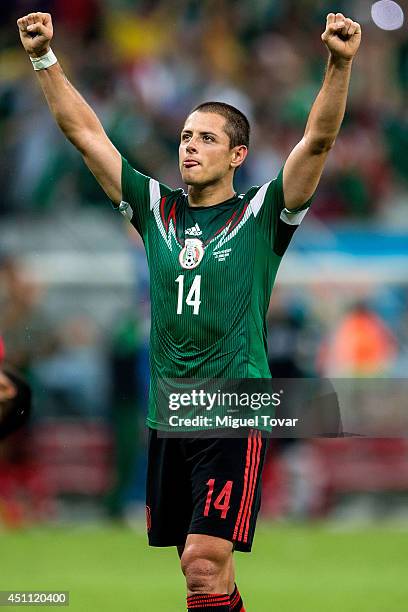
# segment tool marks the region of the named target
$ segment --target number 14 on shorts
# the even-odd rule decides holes
[[[219,494],[216,498],[213,503],[213,507],[217,510],[221,511],[221,519],[225,519],[230,508],[230,501],[233,483],[233,481],[227,481]],[[214,490],[215,483],[215,479],[211,479],[207,481],[208,491],[204,511],[204,516],[209,516]]]

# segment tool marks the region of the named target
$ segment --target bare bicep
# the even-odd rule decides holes
[[[295,147],[290,154],[284,166],[283,175],[283,189],[286,209],[294,209],[304,204],[315,192],[321,177],[329,150],[314,148],[303,138]]]
[[[114,203],[119,204],[122,199],[121,179],[122,165],[122,159],[120,154],[105,133],[96,135],[92,135],[86,140],[82,151],[83,159],[90,170],[107,195]]]

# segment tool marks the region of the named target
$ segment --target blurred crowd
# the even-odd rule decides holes
[[[196,103],[211,99],[225,100],[247,112],[252,124],[251,155],[237,177],[237,189],[264,182],[276,174],[294,144],[301,138],[311,104],[322,80],[328,54],[320,38],[328,11],[334,9],[324,0],[263,0],[258,2],[223,0],[189,0],[185,2],[146,0],[16,0],[6,3],[0,31],[0,130],[4,162],[0,165],[1,213],[49,213],[67,205],[98,205],[104,196],[72,147],[65,142],[51,120],[28,61],[19,42],[15,19],[33,10],[49,11],[53,16],[55,35],[53,47],[67,74],[97,112],[114,144],[138,169],[174,187],[180,186],[177,159],[179,132],[186,114]],[[335,149],[331,152],[314,207],[314,214],[326,218],[372,218],[399,223],[398,211],[403,207],[408,187],[408,130],[407,105],[408,71],[408,39],[405,28],[392,32],[381,31],[371,20],[369,0],[338,0],[334,7],[362,23],[363,41],[354,68],[346,119]]]

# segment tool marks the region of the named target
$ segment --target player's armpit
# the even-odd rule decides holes
[[[286,208],[290,210],[299,208],[310,199],[316,190],[319,182],[330,147],[323,147],[313,146],[305,136],[294,148],[285,162],[283,173],[283,189]]]
[[[121,179],[122,165],[122,159],[120,154],[104,132],[101,133],[85,135],[81,147],[81,153],[86,164],[102,188],[108,196],[115,204],[119,204],[122,199]]]

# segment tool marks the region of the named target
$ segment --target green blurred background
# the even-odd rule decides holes
[[[235,555],[241,591],[244,595],[247,609],[256,612],[275,610],[280,612],[328,610],[335,612],[383,612],[387,610],[405,610],[408,596],[407,574],[408,532],[395,529],[342,529],[325,525],[305,526],[274,526],[261,522],[256,539],[256,552],[252,555]],[[180,612],[183,608],[180,595],[183,590],[183,579],[177,570],[176,553],[171,549],[147,551],[143,532],[107,528],[41,529],[2,537],[2,565],[1,588],[18,589],[70,590],[70,608],[75,612],[123,610]]]

